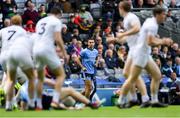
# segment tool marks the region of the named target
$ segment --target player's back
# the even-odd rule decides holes
[[[125,17],[123,21],[124,26],[125,30],[131,30],[133,28],[131,24],[135,24],[141,26],[139,18],[134,14],[130,12],[125,16]],[[137,41],[137,39],[139,35],[139,33],[138,33],[128,36],[127,42],[129,47],[130,47],[130,48],[135,46]]]
[[[22,37],[27,35],[26,31],[20,26],[14,25],[4,28],[0,31],[0,35],[2,40],[2,47],[1,52],[6,51],[10,50],[9,49],[13,44],[16,38],[17,39],[18,37]]]
[[[25,36],[24,36],[16,38],[13,44],[10,48],[11,51],[18,50],[24,50],[28,53],[32,53],[33,41],[33,39],[34,41],[33,36],[29,36],[27,35]]]
[[[59,32],[61,31],[61,27],[62,25],[60,20],[53,15],[49,16],[48,16],[42,19],[37,23],[36,27],[36,31],[37,39],[35,43],[35,45],[40,45],[41,47],[43,46],[47,47],[51,47],[53,46],[54,48],[54,32],[59,31]]]

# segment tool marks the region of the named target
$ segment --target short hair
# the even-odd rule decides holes
[[[57,7],[53,7],[52,9],[51,7],[50,13],[53,14],[58,15],[56,14],[61,14],[61,9]]]
[[[131,4],[127,1],[125,0],[119,3],[119,7],[121,7],[124,11],[129,12],[131,9]]]
[[[87,39],[87,42],[90,40],[96,41],[95,40],[93,37],[91,37]]]
[[[13,15],[15,16],[11,17],[11,24],[16,25],[21,25],[22,23],[22,19],[20,15]]]
[[[153,15],[155,16],[160,14],[166,11],[164,8],[158,5],[153,9]]]

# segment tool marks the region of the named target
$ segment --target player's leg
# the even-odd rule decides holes
[[[126,79],[129,77],[131,65],[132,65],[132,59],[130,58],[130,54],[129,54],[127,59],[123,70],[123,74]],[[135,85],[134,83],[133,85],[130,90],[131,91],[129,91],[131,95],[130,99],[130,103],[134,103],[133,104],[137,102],[137,97]]]
[[[136,85],[139,90],[141,94],[142,98],[142,102],[145,103],[148,101],[149,101],[149,95],[148,97],[147,92],[145,84],[142,78],[140,77],[142,76],[138,76],[138,78],[133,86],[131,87],[130,91],[131,97],[132,95],[130,102],[129,101],[130,105],[129,103],[130,106],[128,107],[133,106],[138,104],[137,99],[136,87],[135,87]],[[128,57],[127,62],[126,60],[125,66],[123,70],[123,74],[127,79],[130,73],[130,69],[132,65],[132,58],[130,57]]]
[[[37,100],[36,98],[37,106],[37,110],[41,110],[42,108],[42,93],[43,89],[44,77],[44,70],[42,69],[38,70],[37,71],[37,75],[38,81],[36,86],[37,92]]]
[[[66,88],[62,88],[61,94],[61,98],[62,100],[68,97],[69,96],[70,96],[77,101],[78,101],[85,104],[86,105],[92,108],[97,108],[101,105],[99,104],[90,102],[90,100],[88,99],[79,92],[74,89],[70,87]]]
[[[52,70],[54,76],[55,75],[56,76],[55,91],[54,92],[52,101],[51,106],[55,108],[58,107],[60,99],[61,89],[64,82],[65,77],[65,73],[63,67],[61,66],[57,68]]]
[[[92,81],[89,79],[87,79],[83,82],[85,82],[85,97],[89,99],[90,98],[90,94],[92,90]]]
[[[12,110],[12,103],[13,105],[12,101],[14,96],[14,87],[16,80],[15,79],[16,73],[16,69],[8,69],[7,74],[7,79],[8,77],[7,81],[5,89],[6,89],[6,110],[8,111]]]
[[[129,77],[128,78],[123,85],[121,89],[122,90],[121,94],[119,98],[120,107],[123,108],[125,108],[126,103],[128,102],[126,96],[127,98],[127,95],[132,86],[136,81],[141,72],[142,68],[138,66],[134,65],[132,65]]]
[[[90,100],[91,102],[96,92],[97,88],[96,82],[96,78],[94,76],[94,75],[91,76],[92,88],[90,95],[89,99],[90,97]]]
[[[34,72],[33,68],[31,68],[27,69],[23,70],[23,71],[26,75],[27,76],[29,81],[28,86],[29,99],[28,104],[29,107],[34,108],[35,106],[34,96],[35,88],[35,84],[34,86],[35,82],[35,79]]]
[[[145,68],[149,74],[150,74],[152,78],[151,83],[151,97],[152,107],[164,107],[167,106],[161,103],[159,103],[158,98],[159,86],[161,78],[161,73],[159,68],[156,64],[151,57],[148,58],[150,58]]]

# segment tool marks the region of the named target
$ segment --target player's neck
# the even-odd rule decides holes
[[[88,49],[92,51],[94,48],[88,47]]]
[[[124,12],[123,17],[126,17],[129,12]]]

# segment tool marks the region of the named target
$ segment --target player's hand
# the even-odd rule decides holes
[[[88,70],[84,67],[82,67],[82,70],[84,71]]]
[[[69,55],[68,54],[64,54],[64,59],[65,63],[67,63],[69,59]]]
[[[163,44],[168,46],[172,45],[173,41],[172,39],[168,38],[163,38]]]
[[[124,36],[124,34],[122,33],[116,33],[116,37],[119,39],[122,39]]]

